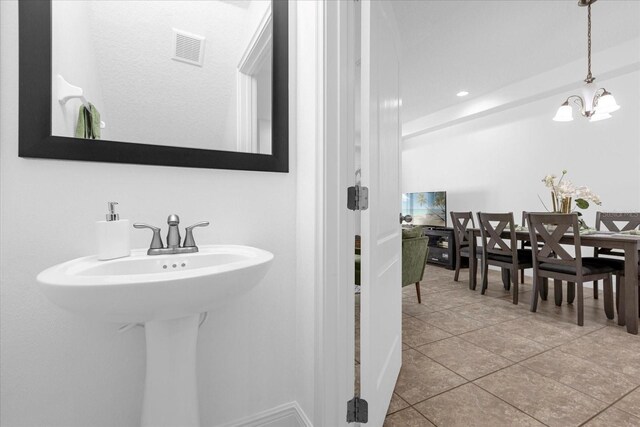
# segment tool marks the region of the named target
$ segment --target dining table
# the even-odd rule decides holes
[[[618,325],[622,326],[626,325],[627,332],[638,335],[639,319],[638,295],[639,289],[638,268],[640,252],[640,235],[593,231],[580,235],[580,247],[586,247],[616,249],[624,252],[625,267],[624,274],[624,301],[620,300],[620,307],[618,313]],[[468,228],[469,237],[470,262],[469,289],[476,289],[476,279],[477,265],[476,254],[477,238],[481,236],[480,228]],[[530,241],[531,237],[527,229],[516,230],[516,240],[521,241]],[[560,244],[574,245],[574,233],[567,233],[561,238]],[[510,239],[510,230],[504,230],[500,236],[506,239]]]

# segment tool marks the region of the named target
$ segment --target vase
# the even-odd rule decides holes
[[[556,195],[556,193],[552,191],[551,193],[552,201],[553,213],[571,213],[572,209],[571,208],[572,198],[568,196],[564,197],[560,197]]]

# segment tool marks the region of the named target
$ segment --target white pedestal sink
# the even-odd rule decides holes
[[[54,266],[40,273],[37,278],[43,293],[55,304],[74,313],[113,322],[145,324],[147,355],[145,387],[142,415],[142,427],[199,426],[199,420],[196,374],[196,348],[199,318],[200,313],[209,311],[256,285],[265,275],[273,259],[273,254],[257,248],[228,245],[201,246],[198,253],[150,256],[142,249],[132,251],[129,257],[99,262],[95,256],[80,258]]]

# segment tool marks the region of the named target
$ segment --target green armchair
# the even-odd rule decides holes
[[[402,288],[415,282],[418,303],[421,304],[420,282],[423,278],[424,270],[428,253],[428,237],[422,237],[422,227],[416,227],[411,229],[403,229],[402,234]]]
[[[424,268],[426,263],[428,252],[428,237],[422,237],[422,230],[419,226],[412,229],[403,229],[402,234],[402,287],[415,283],[417,295],[418,303],[421,303],[420,282],[423,278]],[[361,263],[360,250],[361,249],[357,248],[355,258],[355,284],[360,286],[360,267]]]

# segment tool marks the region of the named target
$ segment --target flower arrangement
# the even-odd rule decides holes
[[[570,213],[574,211],[572,207],[572,201],[575,201],[575,207],[583,210],[589,208],[591,202],[597,205],[601,205],[601,201],[598,195],[594,194],[587,186],[576,186],[566,179],[567,171],[563,169],[562,174],[559,178],[553,174],[545,176],[542,181],[551,191],[553,212],[562,213]],[[580,219],[581,226],[586,227],[586,224]],[[576,213],[581,216],[580,212]]]

